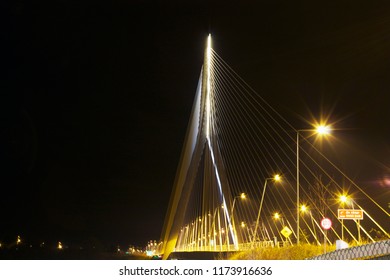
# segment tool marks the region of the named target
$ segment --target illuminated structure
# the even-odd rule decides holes
[[[180,160],[178,167],[157,253],[167,258],[171,252],[190,251],[232,251],[249,249],[254,246],[273,246],[273,237],[279,235],[280,231],[275,222],[274,214],[276,210],[281,211],[285,225],[284,233],[288,232],[293,244],[299,243],[299,232],[309,232],[304,238],[304,242],[317,242],[322,231],[318,223],[324,214],[318,201],[323,199],[320,192],[313,193],[313,186],[329,186],[326,190],[330,199],[337,197],[337,193],[343,188],[342,183],[348,182],[356,191],[360,191],[368,199],[370,210],[375,209],[388,217],[389,213],[330,161],[306,138],[300,139],[300,133],[307,130],[297,130],[290,124],[239,76],[212,48],[210,35],[207,40],[206,51]],[[370,218],[358,225],[370,240],[375,240],[364,227],[374,227],[389,237],[389,223],[384,226],[372,215],[365,215]],[[266,189],[269,175],[280,171],[284,178],[278,187]],[[303,225],[300,224],[301,204],[310,207],[310,221],[302,218]],[[326,211],[337,217],[334,203],[323,203]],[[237,194],[245,192],[247,196],[245,203],[236,203]],[[319,126],[317,132],[324,134],[329,133],[329,126]],[[347,232],[353,240],[356,235],[356,227]],[[339,238],[337,231],[331,228],[332,234],[329,238]],[[319,164],[318,158],[327,163],[326,168]],[[279,181],[281,177],[277,176],[272,181]],[[364,208],[356,203],[355,208]]]

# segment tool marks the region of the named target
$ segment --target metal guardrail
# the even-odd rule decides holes
[[[193,245],[183,246],[179,247],[174,250],[176,252],[200,252],[204,251],[213,252],[226,252],[241,251],[245,251],[257,248],[280,247],[285,247],[291,245],[290,242],[284,241],[277,242],[271,241],[258,241],[260,242],[248,243],[242,243],[238,244],[238,248],[237,248],[232,244],[228,245],[204,246],[199,246]]]
[[[324,254],[314,257],[307,259],[310,260],[346,260],[369,259],[387,259],[390,255],[390,240],[386,240],[384,241],[380,241],[364,245],[342,249],[337,250]]]

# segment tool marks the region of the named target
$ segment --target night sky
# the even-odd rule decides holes
[[[0,133],[0,240],[12,240],[19,234],[30,242],[55,241],[61,240],[65,243],[92,241],[103,244],[128,244],[145,245],[149,239],[159,239],[190,114],[201,67],[207,34],[212,33],[214,50],[296,128],[305,128],[312,117],[329,116],[329,120],[337,130],[329,154],[359,182],[384,191],[389,197],[390,175],[390,93],[390,4],[385,1],[314,1],[255,1],[233,1],[238,3],[230,4],[225,1],[181,1],[187,4],[163,4],[157,1],[69,1],[65,0],[31,1],[16,0],[9,4],[0,4],[4,14],[1,34]]]

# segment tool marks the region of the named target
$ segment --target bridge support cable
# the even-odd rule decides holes
[[[313,144],[308,141],[308,139],[304,138],[305,143],[306,142],[309,149],[308,150],[303,148],[302,151],[306,155],[308,159],[312,161],[310,165],[301,159],[301,164],[305,167],[301,173],[301,178],[303,178],[304,184],[309,185],[316,181],[316,173],[319,174],[323,173],[329,180],[333,181],[335,187],[341,190],[343,189],[340,182],[344,179],[351,181],[351,184],[357,187],[358,191],[375,204],[373,205],[381,210],[388,216],[388,212],[385,210],[374,200],[354,182],[349,178],[338,168],[325,157]],[[319,155],[316,157],[324,157],[329,163],[333,168],[331,169],[334,174],[325,171],[314,157],[307,151],[315,149],[315,154]],[[219,58],[214,60],[219,60],[218,64],[221,69],[225,66],[226,70],[222,70],[226,73],[230,71],[234,76],[235,72],[223,61],[215,52],[215,56]],[[306,197],[310,198],[310,194],[307,192],[307,188],[303,188],[303,191]],[[281,128],[280,123],[289,123],[282,118],[281,122],[275,126]],[[246,85],[246,84],[237,74],[235,79],[235,81],[240,80]],[[248,91],[242,90],[241,89],[240,93],[250,92],[251,90],[250,86],[248,86]],[[388,234],[388,229],[380,230],[386,235]],[[276,112],[268,105],[269,112]],[[336,199],[334,188],[333,191],[333,197],[330,199]],[[310,166],[314,164],[319,169],[316,169]],[[253,102],[257,105],[261,102]],[[365,207],[366,210],[372,207]],[[260,96],[258,100],[263,100]],[[374,223],[377,227],[379,223],[378,223]],[[232,78],[228,80],[234,80]],[[265,101],[265,107],[267,104]],[[290,139],[293,137],[291,135]],[[336,179],[337,175],[339,177]]]

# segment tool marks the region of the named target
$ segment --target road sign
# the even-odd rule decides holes
[[[338,219],[355,219],[362,220],[363,218],[363,210],[357,209],[338,209]]]
[[[281,234],[286,238],[287,238],[291,235],[292,231],[286,226],[281,230]]]
[[[321,221],[321,227],[326,230],[330,229],[332,225],[332,221],[328,218],[323,218]]]

